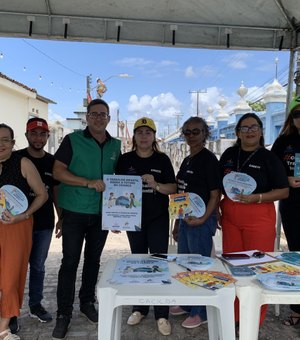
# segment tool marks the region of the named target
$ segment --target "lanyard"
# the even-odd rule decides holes
[[[237,172],[240,172],[243,167],[244,167],[246,163],[250,161],[250,160],[256,153],[260,148],[260,147],[258,148],[250,154],[247,158],[240,167],[240,157],[241,149],[240,147],[238,151],[237,168]]]

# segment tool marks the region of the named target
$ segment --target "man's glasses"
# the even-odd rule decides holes
[[[108,117],[110,115],[106,112],[90,112],[86,115],[89,117],[93,119],[103,118],[103,119]]]
[[[260,130],[260,126],[258,124],[254,124],[250,126],[241,126],[239,129],[239,131],[243,132],[241,133],[246,133],[251,131],[252,132],[256,132]]]
[[[300,118],[300,110],[295,110],[291,112],[291,114],[292,118],[297,119],[295,118]]]
[[[10,144],[13,140],[9,138],[1,138],[0,140],[0,144],[4,144],[5,145]]]
[[[182,130],[182,134],[185,136],[195,135],[194,136],[201,134],[199,133],[203,133],[204,130],[203,129],[195,128],[191,130],[190,129]]]

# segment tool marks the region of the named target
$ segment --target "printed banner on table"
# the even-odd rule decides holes
[[[205,204],[201,197],[194,193],[181,193],[177,194],[173,194],[169,196],[169,213],[170,219],[182,219],[188,217],[188,216],[201,217],[205,214],[206,208]]]
[[[133,258],[125,258],[117,260],[116,266],[111,279],[109,280],[111,284],[171,284],[171,279],[169,271],[168,262],[163,260],[139,258],[131,259]]]
[[[229,174],[225,175],[223,179],[223,183],[224,189],[227,195],[231,200],[236,201],[235,196],[240,194],[249,195],[256,189],[257,184],[255,180],[250,176],[244,173],[236,172],[230,172]]]
[[[102,208],[102,230],[108,230],[141,231],[141,219],[142,197],[142,181],[140,176],[104,175],[103,181],[107,187],[103,193]]]
[[[0,206],[1,214],[6,208],[12,215],[16,215],[22,213],[27,210],[28,206],[28,202],[27,198],[23,192],[18,188],[16,186],[10,185],[5,185],[1,187],[0,192]]]

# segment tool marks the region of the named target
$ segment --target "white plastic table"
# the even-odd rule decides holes
[[[110,260],[107,263],[97,285],[97,294],[99,306],[98,340],[119,340],[121,335],[122,305],[206,305],[207,309],[209,340],[235,340],[234,311],[235,287],[232,285],[215,291],[211,291],[200,287],[194,288],[188,287],[176,280],[172,278],[171,284],[167,285],[146,284],[142,285],[111,285],[108,281],[111,277],[116,264],[116,260]],[[170,261],[169,268],[171,275],[184,270],[175,263]],[[216,260],[216,264],[208,270],[220,271],[227,273],[221,261]],[[148,257],[140,254],[138,255],[130,255],[130,257]]]
[[[263,304],[300,304],[300,296],[299,291],[287,291],[289,292],[265,289],[254,276],[247,278],[238,278],[238,280],[235,284],[236,288],[236,293],[240,303],[239,338],[241,340],[257,340],[258,338],[259,331],[260,309]],[[281,253],[268,253],[271,255],[277,255]]]

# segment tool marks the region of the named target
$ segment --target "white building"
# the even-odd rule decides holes
[[[12,127],[15,133],[16,149],[26,148],[28,144],[25,137],[26,123],[29,118],[36,117],[45,118],[48,122],[48,107],[49,103],[56,104],[55,102],[38,94],[36,90],[29,87],[15,80],[8,77],[2,73],[0,73],[0,123],[4,123]]]

